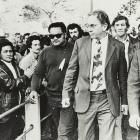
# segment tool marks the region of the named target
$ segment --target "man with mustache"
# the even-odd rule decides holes
[[[30,53],[24,57],[22,59],[19,64],[20,68],[24,70],[24,74],[25,72],[28,76],[28,78],[31,78],[37,64],[39,53],[40,55],[41,48],[40,41],[40,37],[35,35],[31,36],[30,36],[27,41],[28,43],[28,45],[30,49]]]
[[[68,66],[71,55],[73,49],[73,45],[66,40],[66,27],[64,23],[62,22],[57,22],[50,24],[48,28],[49,33],[49,37],[51,41],[51,47],[47,48],[44,49],[40,55],[39,60],[32,79],[31,85],[32,91],[30,95],[30,96],[32,100],[32,96],[35,92],[39,92],[40,82],[45,76],[47,82],[46,93],[47,98],[48,102],[48,108],[52,114],[52,122],[58,130],[58,140],[72,140],[73,131],[74,131],[73,127],[74,123],[74,119],[75,115],[72,105],[68,108],[67,109],[63,109],[61,104],[62,98],[62,91],[65,74]]]
[[[72,43],[74,46],[75,41],[83,36],[83,31],[79,25],[75,23],[71,23],[73,24],[69,24],[67,27],[67,33],[68,41]]]

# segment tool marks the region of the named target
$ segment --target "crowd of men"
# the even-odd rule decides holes
[[[9,41],[6,36],[0,38],[0,96],[0,114],[10,109],[25,100],[25,95],[33,103],[35,94],[45,94],[41,99],[41,118],[50,113],[51,113],[51,117],[41,125],[42,140],[134,140],[138,139],[138,132],[140,124],[139,108],[140,84],[140,32],[140,24],[138,27],[138,35],[133,28],[132,33],[128,33],[129,27],[130,27],[128,18],[121,15],[117,15],[111,24],[108,16],[103,10],[96,10],[89,14],[86,23],[87,30],[86,32],[76,23],[69,24],[67,27],[63,22],[55,22],[50,24],[48,28],[49,35],[40,35],[36,32],[32,33],[26,33],[22,37],[20,33],[15,33],[15,38],[13,42]],[[24,117],[25,111],[23,107],[22,109],[5,118],[0,120],[0,139],[5,140],[13,140],[23,132],[24,128]],[[12,129],[17,127],[21,129]]]

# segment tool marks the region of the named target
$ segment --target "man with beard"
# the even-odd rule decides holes
[[[67,27],[67,31],[68,41],[72,43],[74,46],[74,44],[77,39],[82,37],[83,33],[83,31],[79,25],[75,23],[71,23],[73,24],[69,24]]]
[[[31,84],[32,91],[29,96],[31,100],[32,98],[33,100],[33,95],[37,92],[39,92],[39,89],[41,81],[45,76],[47,83],[46,92],[48,103],[48,108],[52,114],[52,122],[58,130],[58,140],[72,140],[73,133],[71,133],[75,130],[73,129],[74,123],[74,119],[75,115],[72,104],[68,109],[63,109],[61,104],[62,98],[62,91],[65,74],[68,66],[71,55],[73,49],[73,45],[66,40],[66,28],[63,22],[56,22],[51,24],[50,24],[48,28],[49,33],[49,37],[51,41],[51,47],[47,48],[44,49],[40,55],[38,63],[34,73],[33,76]]]

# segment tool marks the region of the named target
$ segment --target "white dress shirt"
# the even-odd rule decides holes
[[[127,64],[127,68],[128,70],[129,62],[128,54],[129,42],[129,37],[127,36],[126,40],[123,41],[123,42],[125,45],[125,56]]]

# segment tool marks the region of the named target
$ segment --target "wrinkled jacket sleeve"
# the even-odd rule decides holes
[[[71,97],[74,92],[74,89],[76,85],[79,71],[79,67],[78,56],[78,46],[77,41],[74,46],[74,47],[71,58],[70,59],[68,69],[67,69],[64,82],[62,94],[62,98],[67,98]]]
[[[140,51],[137,51],[134,56],[131,64],[130,70],[128,76],[128,102],[130,115],[135,114],[139,115],[139,106],[140,90],[140,74],[139,76],[140,71],[139,66],[140,68],[139,64],[140,58],[137,56],[140,55]]]
[[[3,90],[12,90],[16,85],[16,80],[10,78],[7,74],[8,73],[6,73],[2,70],[0,70],[0,83],[1,87],[0,85],[2,91]]]

